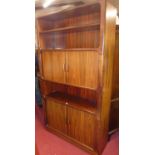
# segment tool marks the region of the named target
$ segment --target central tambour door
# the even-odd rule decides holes
[[[97,51],[75,51],[69,50],[71,51],[66,51],[60,50],[62,51],[46,51],[42,53],[43,69],[43,77],[47,80],[59,83],[66,84],[74,86],[86,88],[95,89],[97,88],[98,70],[98,55]]]
[[[98,65],[98,55],[97,51],[68,51],[66,54],[67,69],[66,70],[66,82],[67,84],[79,87],[89,88],[91,89],[95,89],[97,88],[98,70],[97,71]]]

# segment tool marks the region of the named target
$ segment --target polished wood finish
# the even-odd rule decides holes
[[[55,51],[51,52],[47,51],[43,53],[42,52],[43,68],[43,77],[48,80],[51,81],[57,82],[60,83],[65,83],[66,79],[65,81],[65,74],[64,70],[65,64],[65,52],[53,52]]]
[[[82,145],[86,146],[89,148],[94,148],[94,142],[95,118],[96,112],[95,103],[88,101],[84,99],[58,92],[56,92],[47,96],[46,99],[47,122],[48,128],[52,129],[67,135],[68,136],[77,141]],[[90,130],[85,130],[88,128]]]
[[[45,96],[49,95],[54,92],[61,92],[73,96],[77,96],[77,97],[85,99],[91,102],[96,102],[97,94],[98,93],[94,90],[85,88],[81,88],[73,86],[71,86],[64,84],[57,83],[53,82],[43,79],[40,77],[39,79],[40,83],[41,93],[44,97]]]
[[[40,34],[40,38],[41,48],[54,48],[52,49],[59,48],[64,48],[62,49],[69,48],[97,48],[98,46],[99,35],[99,31],[98,29],[93,27],[91,27],[83,29],[84,28],[82,28],[77,31],[71,30],[66,33],[67,32],[57,32],[53,34],[49,33],[44,34]]]
[[[97,78],[98,72],[97,68],[98,64],[98,53],[96,52],[82,51],[84,52],[72,51],[71,52],[67,52],[67,56],[66,58],[68,63],[67,66],[67,71],[66,69],[67,75],[67,84],[75,86],[83,87],[86,88],[97,89]]]
[[[41,30],[45,30],[54,28],[70,26],[77,25],[77,23],[80,24],[86,24],[94,22],[98,22],[100,19],[100,5],[96,3],[97,4],[88,5],[85,7],[78,7],[74,9],[68,11],[52,14],[42,17],[38,18],[39,23],[40,23],[39,25],[41,29]]]
[[[113,73],[112,88],[112,99],[118,98],[119,96],[119,28],[117,25],[115,35],[115,45],[114,58]]]
[[[65,31],[74,30],[78,30],[84,28],[84,29],[91,28],[89,29],[94,28],[99,28],[99,23],[92,23],[92,24],[78,25],[74,26],[70,26],[61,28],[57,28],[49,30],[41,31],[40,34],[50,33],[55,32]]]
[[[98,108],[97,119],[100,121],[97,121],[96,134],[96,147],[98,151],[99,154],[101,154],[103,149],[105,148],[108,138],[109,122],[109,117],[111,101],[112,83],[113,64],[113,60],[115,45],[115,31],[116,15],[116,11],[114,7],[109,3],[105,1],[100,0],[101,8],[101,21],[106,24],[101,24],[100,26],[101,31],[100,36],[100,42],[99,61],[99,65],[98,92],[99,94],[97,100],[98,104]]]
[[[68,135],[86,145],[92,147],[90,148],[94,148],[94,138],[95,120],[95,116],[89,113],[84,112],[80,110],[78,110],[74,108],[69,107],[68,110]]]
[[[42,52],[47,51],[47,50],[52,52],[53,50],[56,51],[80,51],[78,52],[82,51],[80,52],[85,51],[96,51],[97,53],[98,49],[99,48],[67,48],[63,49],[62,47],[62,49],[60,48],[51,49],[53,48],[46,49],[43,49],[43,48],[39,50]]]
[[[40,48],[54,48],[52,49],[59,48],[96,48],[99,46],[99,42],[100,16],[99,11],[96,9],[99,9],[99,5],[95,4],[97,5],[91,5],[88,10],[85,8],[77,9],[78,13],[74,10],[69,11],[63,14],[61,14],[53,15],[38,19],[39,26],[38,31],[39,29],[39,36]]]
[[[116,98],[112,100],[111,101],[110,116],[109,128],[109,132],[113,131],[119,128],[119,98]]]
[[[109,116],[111,104],[112,81],[115,40],[115,20],[116,14],[114,7],[104,0],[99,0],[98,3],[61,12],[46,16],[38,19],[39,49],[40,49],[42,66],[42,73],[40,77],[41,86],[42,90],[42,94],[45,100],[44,106],[45,107],[45,120],[48,130],[68,140],[83,149],[94,154],[101,154],[105,146],[108,139],[109,121]]]
[[[114,59],[113,72],[112,89],[111,103],[110,116],[109,131],[111,131],[119,128],[119,26],[117,25],[116,27],[115,46]]]
[[[53,100],[47,100],[46,106],[47,116],[47,122],[48,126],[49,126],[58,130],[61,132],[65,133],[67,132],[66,127],[66,106],[61,104],[60,103]]]
[[[50,53],[50,51],[46,51],[42,52],[43,66],[43,76],[46,80],[64,84],[66,84],[79,87],[88,88],[96,90],[97,88],[97,84],[98,68],[97,70],[98,62],[98,53],[95,51],[82,51],[84,52],[78,51],[62,51],[60,52],[52,50]]]
[[[59,102],[61,104],[69,106],[67,107],[72,107],[80,110],[83,111],[93,114],[97,113],[96,112],[96,103],[92,101],[90,101],[86,99],[79,97],[75,96],[60,92],[55,92],[53,93],[48,95],[47,98],[48,99],[50,99],[56,102]]]

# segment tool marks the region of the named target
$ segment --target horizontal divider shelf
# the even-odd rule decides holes
[[[67,105],[67,106],[71,107],[84,111],[88,112],[92,114],[96,114],[96,102],[90,101],[86,99],[85,99],[75,96],[70,95],[65,93],[59,92],[55,92],[51,94],[50,93],[47,97],[46,95],[46,99],[51,99],[56,101],[61,104]]]
[[[38,73],[37,76],[39,80],[43,80],[43,81],[57,84],[68,86],[75,87],[83,89],[85,89],[93,91],[97,91],[97,89],[86,87],[79,86],[73,85],[66,83],[62,83],[49,80],[45,79],[44,77],[39,74],[41,73]]]
[[[91,23],[93,24],[89,24],[81,25],[71,26],[59,28],[55,28],[50,30],[42,31],[39,33],[42,34],[54,32],[64,31],[73,30],[81,29],[86,28],[99,28],[100,27],[100,23]]]
[[[48,48],[46,49],[45,47],[44,49],[40,49],[40,51],[44,52],[45,51],[97,51],[100,49],[96,48],[65,48],[61,49],[57,48],[56,49]]]

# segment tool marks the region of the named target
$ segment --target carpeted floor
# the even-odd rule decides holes
[[[89,154],[75,146],[69,143],[53,134],[49,132],[44,128],[43,123],[43,115],[42,108],[40,108],[36,107],[35,122],[35,135],[36,145],[39,155],[89,155]],[[102,154],[103,155],[118,155],[119,136],[118,132],[111,136],[110,140],[107,145],[105,149]]]

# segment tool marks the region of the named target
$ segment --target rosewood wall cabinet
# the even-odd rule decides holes
[[[41,17],[37,19],[37,30],[39,50],[40,81],[41,91],[44,102],[44,108],[45,124],[48,130],[52,132],[92,154],[101,154],[106,144],[108,138],[109,118],[112,83],[113,59],[115,43],[115,25],[116,9],[110,4],[103,0],[99,0],[98,2],[80,6]]]

